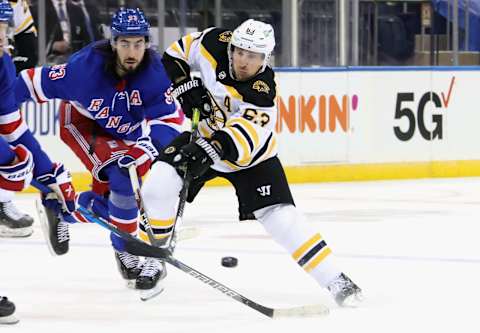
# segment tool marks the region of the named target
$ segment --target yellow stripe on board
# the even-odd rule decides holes
[[[427,178],[458,177],[480,177],[480,160],[463,160],[461,161],[408,162],[402,163],[355,164],[303,166],[295,166],[285,167],[288,180],[291,183],[308,183],[329,182],[352,181],[381,180]],[[77,191],[85,191],[90,189],[91,177],[88,173],[73,173],[73,183]],[[229,185],[229,182],[221,178],[217,178],[206,183],[209,186],[220,186]],[[37,191],[31,186],[22,192],[25,193],[33,193]]]

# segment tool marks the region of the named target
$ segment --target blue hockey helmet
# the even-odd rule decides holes
[[[9,22],[11,19],[13,15],[13,10],[8,1],[2,0],[0,0],[0,22]]]
[[[135,9],[131,8],[125,8],[121,7],[113,16],[111,26],[111,34],[112,40],[119,36],[144,36],[148,39],[150,32],[150,25],[147,20],[142,10],[138,8]]]

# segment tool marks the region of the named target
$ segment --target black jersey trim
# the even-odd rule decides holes
[[[179,38],[178,43],[181,48],[184,53],[185,51],[183,41],[184,40],[180,39]]]

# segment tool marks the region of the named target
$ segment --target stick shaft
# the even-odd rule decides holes
[[[140,182],[137,174],[136,165],[132,164],[128,169],[130,179],[139,211],[139,216],[147,234],[149,240],[151,244],[157,246],[161,245],[155,237],[153,233],[146,209],[142,198],[140,186]]]

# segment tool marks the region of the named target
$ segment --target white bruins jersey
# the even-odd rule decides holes
[[[211,117],[200,122],[199,129],[201,136],[210,138],[215,131],[224,131],[233,141],[238,154],[238,160],[234,161],[220,160],[211,167],[220,172],[232,172],[251,167],[277,154],[277,142],[274,132],[277,116],[277,109],[275,103],[276,89],[273,70],[267,66],[265,71],[246,81],[241,82],[233,79],[230,74],[229,61],[227,51],[232,32],[224,29],[210,28],[200,32],[192,33],[175,42],[167,49],[166,53],[175,58],[181,59],[187,63],[192,71],[199,71],[212,100],[213,112]]]
[[[16,1],[8,1],[12,7],[13,11],[13,18],[14,36],[22,33],[36,33],[36,29],[34,25],[33,18],[30,11],[27,0],[20,0]]]

